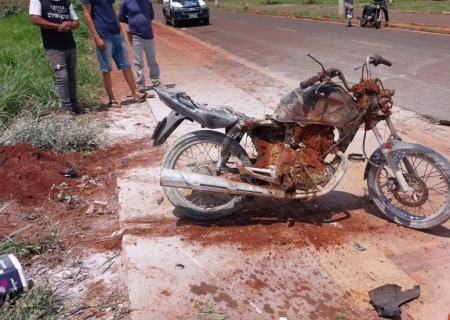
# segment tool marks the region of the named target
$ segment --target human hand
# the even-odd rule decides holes
[[[70,25],[71,22],[69,21],[65,21],[59,25],[58,30],[60,32],[67,32],[71,30]]]
[[[104,50],[106,49],[106,45],[104,41],[100,37],[96,37],[95,40],[96,45],[100,50]]]

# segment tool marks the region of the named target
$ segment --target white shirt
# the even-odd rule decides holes
[[[36,15],[41,16],[42,14],[42,8],[41,4],[39,0],[30,0],[29,11],[29,15]],[[78,20],[78,18],[76,14],[72,4],[70,4],[69,10],[70,16],[70,20]],[[54,0],[55,3],[59,2],[59,0]]]

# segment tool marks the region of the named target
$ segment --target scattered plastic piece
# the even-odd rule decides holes
[[[363,251],[367,249],[363,247],[362,246],[355,242],[354,245],[354,247],[359,251]]]
[[[388,317],[399,316],[402,312],[399,307],[402,304],[413,299],[417,298],[420,294],[420,286],[416,286],[412,289],[407,290],[403,292],[401,291],[401,287],[395,284],[387,284],[369,291],[370,303],[374,306],[378,313],[379,317]]]

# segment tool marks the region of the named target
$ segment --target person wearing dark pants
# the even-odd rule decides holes
[[[352,22],[351,22],[353,15],[353,0],[345,0],[344,4],[346,13],[346,27],[352,27]]]
[[[389,24],[389,19],[388,8],[385,0],[382,0],[381,3],[381,10],[383,11],[385,19],[385,26],[386,28]]]
[[[77,55],[76,44],[71,31],[79,27],[78,18],[69,0],[30,0],[29,13],[32,23],[40,27],[43,45],[52,68],[55,73],[57,85],[62,111],[71,114],[71,113],[80,114],[86,111],[79,105],[77,97],[77,79],[76,75]]]

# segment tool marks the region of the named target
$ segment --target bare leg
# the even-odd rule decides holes
[[[127,68],[129,69],[123,69],[122,71],[125,79],[130,88],[135,101],[139,100],[140,98],[144,97],[145,94],[140,93],[137,88],[131,68]]]
[[[114,93],[113,95],[112,85],[111,76],[110,72],[102,72],[103,80],[108,96],[110,102],[111,101],[115,100]]]

